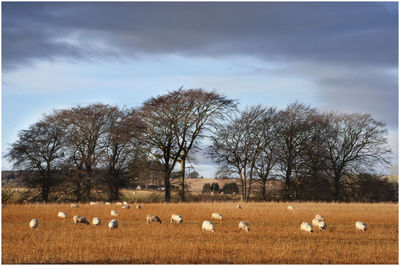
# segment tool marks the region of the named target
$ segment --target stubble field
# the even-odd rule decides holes
[[[184,203],[180,204],[143,204],[143,209],[138,210],[133,203],[130,210],[123,210],[117,205],[95,205],[81,204],[79,208],[70,208],[70,204],[48,204],[2,205],[2,264],[41,263],[93,263],[122,264],[126,263],[153,264],[198,264],[228,263],[245,264],[323,264],[327,263],[346,264],[398,264],[398,204],[293,203],[295,210],[287,210],[288,203],[255,203],[241,204],[243,209],[236,209],[236,203]],[[317,230],[312,234],[300,231],[300,225],[304,220],[310,224],[316,213],[322,214],[326,219],[328,226],[325,232]],[[201,225],[203,220],[211,220],[211,212],[220,212],[224,217],[223,221],[214,221],[216,232],[202,232]],[[73,224],[72,219],[74,215],[86,216],[90,223],[93,217],[100,217],[103,222],[100,226]],[[113,208],[119,212],[119,228],[111,230],[106,227],[112,218],[110,212]],[[158,215],[163,224],[147,224],[145,218],[147,214]],[[183,215],[183,224],[169,224],[172,213]],[[356,231],[355,222],[359,220],[365,222],[369,228],[366,232]],[[239,231],[238,224],[242,220],[249,222],[250,232]],[[31,230],[28,225],[32,218],[39,219],[39,227]],[[56,217],[59,211],[66,211],[68,216],[65,220]]]

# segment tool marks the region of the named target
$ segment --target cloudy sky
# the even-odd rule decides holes
[[[147,99],[181,87],[211,89],[239,101],[242,107],[257,104],[282,108],[297,100],[325,111],[335,111],[368,113],[387,124],[389,141],[394,153],[393,162],[397,162],[398,104],[398,2],[360,3],[335,2],[315,3],[262,2],[248,3],[187,3],[125,2],[119,3],[69,2],[24,3],[2,2],[2,155],[6,152],[12,142],[16,140],[17,133],[40,119],[42,115],[56,108],[67,108],[99,102],[121,106],[138,107]],[[197,171],[208,178],[214,175],[216,168],[207,158],[200,156]],[[10,169],[10,164],[2,159],[2,169]]]

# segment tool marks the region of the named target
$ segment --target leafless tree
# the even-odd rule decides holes
[[[251,185],[255,171],[257,160],[262,152],[265,139],[263,137],[263,126],[266,110],[260,106],[251,107],[229,120],[226,124],[222,124],[217,127],[214,133],[211,137],[212,143],[209,149],[210,156],[227,171],[232,171],[238,175],[241,183],[241,200],[248,200],[251,192]]]
[[[20,131],[18,135],[18,140],[11,145],[11,147],[6,155],[6,158],[13,163],[13,167],[17,169],[30,170],[38,174],[34,180],[30,180],[31,183],[40,185],[41,189],[41,196],[43,201],[48,201],[49,193],[51,187],[58,182],[55,177],[55,173],[59,168],[64,155],[63,151],[65,136],[65,131],[53,115],[49,115],[40,121],[30,126],[28,129]]]
[[[386,134],[387,134],[384,123],[373,119],[369,114],[356,114],[331,115],[329,138],[328,139],[328,156],[329,172],[333,185],[333,197],[335,201],[340,200],[340,193],[343,183],[343,177],[365,171],[372,170],[380,164],[388,164],[388,156],[390,152],[387,143]]]
[[[310,121],[310,117],[316,112],[315,109],[300,103],[295,103],[291,104],[285,109],[279,112],[278,117],[279,115],[277,126],[277,136],[279,140],[277,150],[279,159],[278,163],[285,182],[285,187],[284,196],[286,200],[296,198],[295,187],[298,182],[300,177],[297,173],[301,158],[302,149],[305,145],[307,138],[309,137],[311,125]],[[295,179],[295,183],[291,181]]]
[[[232,101],[214,92],[208,92],[201,89],[195,89],[185,90],[181,88],[165,95],[156,97],[146,101],[141,109],[141,116],[147,127],[145,136],[148,143],[150,152],[154,158],[160,159],[164,167],[165,175],[165,201],[169,201],[170,197],[170,175],[178,161],[181,165],[180,195],[182,202],[184,199],[184,184],[186,163],[190,151],[195,149],[200,139],[204,137],[203,132],[217,119],[227,110],[235,105]]]
[[[259,117],[260,121],[261,139],[260,145],[261,151],[257,159],[255,164],[255,168],[261,187],[261,197],[264,201],[267,199],[266,190],[266,181],[270,178],[272,173],[279,158],[278,156],[277,147],[278,138],[277,137],[277,113],[275,108],[267,108]]]
[[[101,163],[107,171],[105,178],[105,182],[108,186],[110,194],[109,198],[110,202],[119,199],[119,190],[122,184],[126,184],[127,173],[128,167],[132,160],[138,160],[142,157],[141,150],[141,140],[140,135],[144,128],[135,110],[121,110],[114,108],[109,113],[106,129],[103,158]]]
[[[178,145],[182,148],[181,152],[179,156],[181,167],[180,192],[180,197],[183,202],[185,199],[184,192],[185,182],[184,184],[185,176],[186,162],[189,157],[189,152],[196,148],[198,143],[204,136],[204,132],[208,131],[209,127],[214,124],[218,119],[222,118],[227,111],[232,110],[236,105],[234,101],[230,100],[225,97],[220,95],[213,91],[209,92],[202,89],[195,89],[183,90],[182,88],[174,92],[175,99],[181,103],[183,115],[182,120],[178,121],[178,125],[176,135]]]
[[[116,111],[117,107],[101,104],[93,104],[83,107],[80,106],[60,111],[56,117],[62,122],[67,133],[67,138],[66,147],[68,160],[69,164],[64,167],[69,171],[72,171],[73,175],[69,180],[77,187],[75,189],[77,200],[90,200],[94,171],[99,164],[104,154],[105,144],[104,139],[107,132],[107,124],[110,119],[111,114]]]

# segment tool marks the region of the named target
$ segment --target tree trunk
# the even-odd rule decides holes
[[[170,200],[170,174],[169,169],[165,171],[164,181],[165,195],[164,200],[165,202],[169,202]]]
[[[291,184],[290,179],[292,170],[290,165],[289,164],[286,170],[285,177],[285,200],[290,200],[290,182]]]
[[[251,191],[252,177],[249,177],[249,179],[246,196],[246,202],[249,200]]]
[[[338,201],[339,200],[340,190],[340,176],[336,174],[335,173],[334,182],[334,201]]]
[[[266,198],[266,179],[262,178],[261,181],[262,182],[261,195],[262,200],[264,201],[268,200]]]
[[[181,159],[181,171],[180,188],[180,195],[181,201],[185,201],[184,190],[185,182],[184,184],[185,176],[185,161],[186,161],[185,159]]]

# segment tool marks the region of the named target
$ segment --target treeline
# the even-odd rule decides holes
[[[31,186],[41,187],[41,198],[47,202],[51,188],[61,188],[79,201],[91,200],[93,189],[108,193],[110,202],[120,197],[119,191],[121,187],[146,179],[152,180],[161,174],[164,188],[164,201],[170,201],[171,193],[170,181],[179,165],[178,177],[180,181],[179,195],[181,200],[185,201],[185,174],[188,161],[194,160],[194,152],[200,150],[201,141],[208,138],[211,143],[207,152],[220,166],[219,172],[226,176],[240,178],[240,198],[247,201],[252,193],[251,183],[260,182],[262,190],[261,198],[267,200],[265,185],[270,178],[283,180],[285,186],[281,193],[284,200],[302,200],[306,199],[321,200],[349,200],[349,194],[354,195],[361,192],[359,179],[364,176],[384,182],[373,173],[379,166],[387,164],[388,150],[385,125],[366,114],[348,114],[320,113],[315,109],[300,103],[292,103],[284,111],[254,105],[241,112],[237,108],[237,102],[215,92],[198,89],[183,90],[183,88],[146,100],[140,108],[121,108],[109,105],[95,104],[54,111],[18,134],[18,138],[5,155],[15,168],[35,172],[35,177],[30,180]]]

